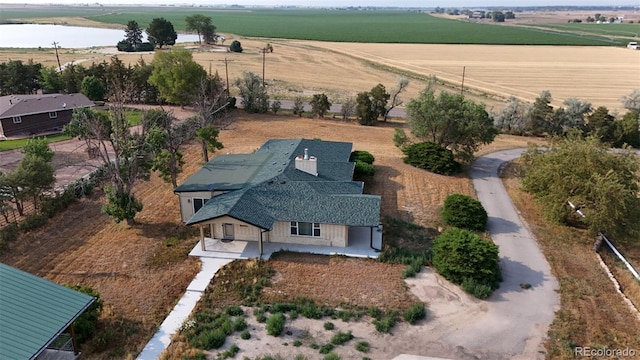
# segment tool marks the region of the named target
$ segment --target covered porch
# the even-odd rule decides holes
[[[238,259],[262,258],[269,259],[272,254],[279,251],[292,251],[297,252],[330,255],[342,255],[351,257],[372,258],[377,258],[382,247],[382,227],[349,227],[348,240],[348,247],[307,245],[277,242],[277,238],[266,241],[228,240],[205,236],[204,228],[201,228],[201,239],[188,255],[209,258]],[[262,256],[260,256],[260,248],[262,248]]]

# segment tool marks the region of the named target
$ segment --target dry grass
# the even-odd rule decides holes
[[[369,60],[398,69],[423,75],[431,74],[455,84],[460,84],[462,80],[462,68],[466,68],[464,86],[504,97],[515,96],[532,102],[544,90],[549,90],[554,98],[554,105],[559,107],[566,98],[571,97],[588,100],[595,106],[605,106],[612,110],[622,110],[620,98],[631,93],[635,89],[640,88],[640,52],[620,48],[606,47],[514,46],[395,44],[370,44],[303,42],[307,44],[328,49],[360,58]],[[586,86],[584,81],[587,81],[594,86]]]
[[[543,217],[541,209],[529,194],[519,191],[519,181],[515,175],[515,166],[511,163],[503,171],[504,183],[512,199],[537,239],[560,285],[561,306],[550,328],[546,345],[548,359],[574,359],[573,347],[577,346],[598,348],[605,347],[612,349],[636,348],[640,342],[640,322],[622,300],[604,271],[597,265],[598,261],[592,249],[593,240],[585,231],[558,225],[549,224]]]
[[[103,319],[103,327],[111,329],[110,348],[115,350],[99,353],[89,348],[85,349],[85,357],[89,359],[118,358],[139,352],[161,321],[168,313],[198,270],[196,259],[185,259],[185,252],[196,243],[196,237],[192,235],[182,242],[179,249],[166,247],[163,241],[172,234],[183,235],[185,231],[180,223],[178,203],[169,186],[154,176],[151,181],[137,185],[134,191],[144,204],[144,209],[136,218],[139,224],[130,228],[123,224],[114,224],[101,210],[101,199],[96,198],[82,200],[55,218],[43,229],[23,236],[17,241],[12,243],[0,261],[59,283],[81,283],[94,287],[105,300],[106,309]],[[402,218],[430,227],[436,227],[440,220],[439,209],[447,195],[453,192],[470,194],[471,182],[463,176],[445,177],[414,168],[403,163],[401,153],[392,143],[393,130],[404,123],[394,122],[376,127],[363,127],[355,124],[338,121],[267,115],[249,115],[238,111],[236,121],[221,131],[220,139],[226,147],[219,153],[251,153],[270,138],[290,138],[301,137],[354,142],[354,148],[370,151],[376,158],[376,177],[365,189],[370,193],[381,194],[383,199],[383,214]],[[200,167],[202,162],[197,145],[191,145],[186,148],[184,172],[178,181],[182,181]],[[515,146],[522,146],[526,141],[507,137],[505,142]],[[176,108],[182,118],[189,113]],[[353,270],[353,264],[346,261],[342,264]],[[375,269],[371,274],[378,274],[383,270]],[[308,289],[310,295],[316,290]]]

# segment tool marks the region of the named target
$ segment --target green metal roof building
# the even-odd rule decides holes
[[[380,196],[363,194],[364,183],[352,180],[355,164],[349,161],[352,149],[352,143],[304,139],[271,139],[252,154],[234,154],[217,156],[173,191],[180,196],[182,219],[187,225],[211,225],[212,238],[229,238],[229,234],[215,234],[216,221],[230,224],[237,220],[236,226],[253,226],[261,230],[259,239],[255,230],[247,234],[245,240],[262,240],[262,233],[270,232],[269,239],[274,242],[295,242],[318,245],[325,243],[346,243],[348,239],[340,240],[340,236],[346,237],[346,232],[336,227],[377,227],[380,223]],[[299,227],[295,223],[302,223],[305,229],[311,223],[321,235],[312,240],[294,232]],[[291,226],[289,235],[283,228]],[[345,235],[330,235],[334,231]],[[235,231],[231,236],[239,238]]]
[[[66,331],[79,316],[94,302],[95,298],[25,272],[4,264],[0,262],[0,359],[18,360],[23,359],[46,359],[47,348],[62,334]],[[72,347],[71,351],[72,357],[78,354]]]

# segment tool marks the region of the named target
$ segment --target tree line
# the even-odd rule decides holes
[[[509,98],[505,107],[493,114],[494,124],[500,131],[511,134],[535,136],[549,135],[554,136],[565,136],[572,132],[577,131],[586,137],[593,136],[602,142],[614,147],[621,147],[626,144],[636,148],[640,147],[640,133],[638,127],[640,108],[640,89],[636,89],[621,99],[623,107],[627,110],[623,115],[613,114],[608,108],[601,106],[594,108],[590,102],[570,97],[563,102],[564,106],[555,108],[551,105],[552,98],[549,90],[542,91],[533,104],[526,103],[514,97]]]
[[[172,23],[161,16],[160,18],[153,18],[146,29],[142,29],[138,22],[134,20],[128,21],[125,29],[125,38],[117,43],[117,50],[127,52],[152,51],[157,48],[161,48],[168,45],[174,45],[177,39],[177,33]],[[216,27],[212,22],[212,18],[199,14],[185,17],[186,27],[186,31],[198,33],[198,43],[215,44],[219,40],[224,41],[224,37],[216,35]],[[147,35],[148,41],[143,43],[143,30]]]

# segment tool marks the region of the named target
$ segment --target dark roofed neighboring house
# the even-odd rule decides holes
[[[40,360],[57,359],[80,359],[80,354],[75,345],[72,335],[72,324],[95,300],[95,298],[25,272],[0,262],[0,359],[36,359]]]
[[[352,143],[303,139],[271,139],[253,154],[240,154],[218,155],[173,191],[179,196],[182,220],[187,224],[200,227],[202,238],[206,227],[213,239],[258,241],[261,256],[263,241],[279,243],[341,247],[349,247],[349,227],[367,227],[371,233],[380,226],[380,196],[363,194],[364,183],[352,180],[355,164],[348,161],[353,147]]]
[[[14,136],[27,136],[43,132],[62,130],[63,126],[70,122],[74,108],[93,107],[94,103],[81,93],[75,93],[73,94],[51,94],[29,95],[9,95],[0,97],[0,139],[5,139]]]

